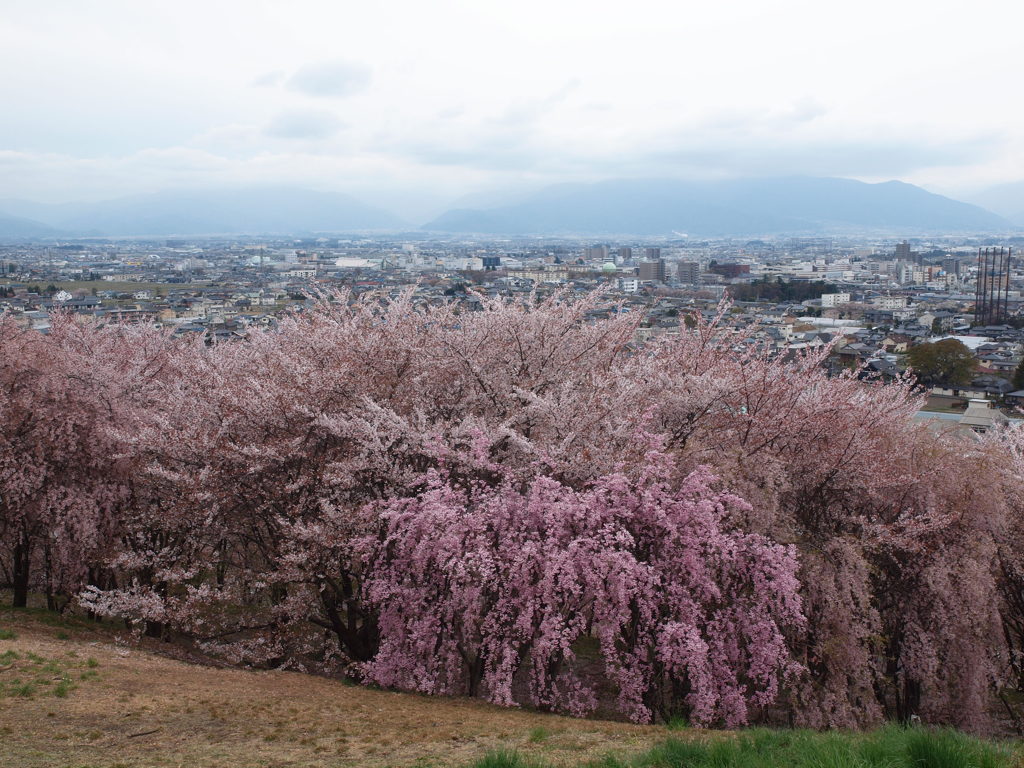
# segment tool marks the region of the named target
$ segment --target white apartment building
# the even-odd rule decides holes
[[[907,297],[903,296],[880,296],[872,300],[872,304],[877,307],[888,310],[893,310],[907,307]]]
[[[821,304],[822,308],[831,308],[843,304],[851,303],[851,297],[850,293],[832,293],[830,294],[823,294],[821,297]]]

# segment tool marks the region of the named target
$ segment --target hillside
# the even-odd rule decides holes
[[[22,768],[137,768],[189,766],[208,768],[444,767],[471,768],[863,768],[1021,768],[1021,743],[982,741],[954,731],[892,726],[864,733],[755,729],[736,732],[693,730],[576,719],[494,707],[473,700],[427,697],[379,691],[294,672],[242,670],[202,664],[178,646],[146,640],[141,646],[127,643],[110,627],[36,610],[0,609],[0,765]]]
[[[51,204],[9,199],[0,201],[0,212],[28,218],[76,235],[132,236],[155,235],[266,234],[289,234],[381,230],[400,228],[404,223],[389,213],[365,204],[349,195],[283,187],[252,187],[241,189],[185,190],[132,196],[109,200]]]
[[[206,768],[254,768],[258,766],[464,766],[501,747],[538,755],[554,765],[570,765],[614,751],[638,752],[666,734],[663,728],[574,719],[501,708],[466,699],[439,699],[373,690],[294,672],[254,671],[201,666],[167,657],[175,647],[148,641],[141,647],[125,645],[111,629],[82,621],[62,622],[53,615],[0,610],[0,765],[22,768],[47,768],[51,766],[202,766]],[[54,695],[66,674],[65,696]]]
[[[668,235],[675,231],[697,236],[752,235],[787,233],[798,234],[863,231],[893,231],[934,232],[977,231],[1006,228],[1008,222],[987,210],[938,195],[912,185],[894,181],[872,184],[841,178],[788,177],[718,181],[688,181],[657,179],[611,180],[593,184],[568,184],[549,187],[515,204],[481,210],[465,209],[450,211],[424,226],[425,230],[498,234],[546,233]]]
[[[1024,225],[1024,180],[1000,185],[978,192],[971,196],[970,201],[1002,216],[1018,226]]]
[[[59,235],[59,231],[38,221],[18,216],[11,216],[0,213],[0,242],[7,241],[16,241],[39,238],[52,237]]]

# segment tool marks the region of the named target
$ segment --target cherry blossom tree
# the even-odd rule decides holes
[[[636,722],[680,711],[697,724],[748,722],[748,707],[774,701],[782,682],[795,671],[782,631],[802,625],[795,552],[759,536],[727,529],[726,509],[747,506],[740,498],[714,488],[716,478],[705,468],[698,469],[672,489],[673,459],[651,447],[638,476],[608,474],[581,493],[550,478],[539,478],[522,491],[516,483],[476,484],[466,489],[442,472],[432,472],[427,491],[414,498],[395,499],[379,504],[385,531],[363,555],[371,565],[366,597],[380,612],[382,648],[367,668],[369,678],[381,684],[432,693],[482,693],[493,702],[513,705],[516,674],[525,675],[529,704],[582,715],[597,706],[596,686],[580,673],[577,652],[589,637],[598,645],[604,678],[614,684],[618,708]]]
[[[904,719],[914,714],[976,727],[985,720],[987,702],[1006,662],[1000,633],[991,631],[998,618],[992,554],[1008,496],[990,487],[999,458],[958,435],[938,433],[911,419],[922,403],[910,378],[887,384],[863,380],[857,371],[828,376],[824,364],[829,348],[773,357],[738,343],[721,324],[697,322],[693,332],[663,342],[657,353],[666,365],[658,385],[664,394],[655,427],[664,430],[681,459],[711,464],[729,485],[752,503],[743,525],[799,548],[808,631],[791,643],[808,672],[791,690],[794,721],[818,727],[868,725],[887,715]],[[956,579],[964,579],[970,588],[951,588]],[[934,584],[946,586],[936,595]]]
[[[999,476],[986,478],[988,495],[995,499],[1005,499],[1006,514],[999,532],[996,560],[999,570],[999,586],[1002,599],[1000,610],[1003,632],[1007,644],[1009,668],[1008,683],[1018,691],[1024,691],[1024,429],[1017,423],[994,429],[984,434],[984,442],[991,450],[989,466],[999,469]],[[1024,729],[1024,713],[1014,706],[1009,697],[1000,695],[1019,732]]]
[[[325,295],[312,310],[235,344],[179,345],[164,357],[163,375],[134,395],[112,435],[119,460],[134,468],[109,584],[95,584],[85,602],[97,611],[145,620],[157,633],[179,633],[239,662],[348,671],[394,687],[485,696],[495,701],[586,711],[604,692],[587,678],[579,649],[593,645],[623,713],[640,720],[684,709],[699,722],[738,722],[779,713],[801,726],[848,727],[913,716],[983,728],[987,705],[1022,644],[1013,630],[1019,520],[1011,449],[933,431],[911,419],[922,403],[911,377],[887,383],[825,370],[829,347],[770,352],[729,327],[725,305],[711,323],[696,316],[676,333],[638,343],[639,315],[596,294],[478,300],[476,312],[453,303],[421,304],[410,291],[388,299]],[[767,573],[786,588],[757,615]],[[431,613],[415,601],[430,598],[443,608]],[[432,658],[425,651],[432,639],[443,652]]]
[[[0,316],[0,464],[0,560],[6,580],[13,586],[13,605],[26,606],[29,588],[42,588],[53,608],[61,596],[67,599],[88,582],[91,571],[115,545],[123,514],[133,501],[130,479],[108,427],[124,419],[125,405],[134,390],[160,371],[164,338],[150,328],[100,327],[57,313],[47,335],[18,326],[9,315]]]
[[[453,455],[470,452],[482,425],[499,437],[492,449],[495,466],[527,468],[544,456],[530,436],[552,420],[551,408],[542,416],[537,395],[558,388],[563,396],[575,367],[599,364],[608,369],[631,337],[634,317],[586,325],[586,315],[600,305],[597,296],[583,303],[550,299],[538,308],[488,302],[483,313],[460,313],[451,305],[415,308],[410,292],[390,302],[350,301],[345,294],[326,298],[312,313],[284,321],[275,332],[253,333],[245,344],[196,349],[178,359],[179,371],[124,435],[137,463],[148,468],[150,506],[137,510],[130,545],[115,564],[128,575],[120,589],[90,596],[90,606],[105,613],[142,614],[152,626],[171,626],[238,659],[254,663],[294,663],[296,658],[364,661],[377,651],[375,617],[363,608],[360,596],[361,566],[353,560],[349,541],[367,526],[361,511],[368,502],[408,494],[422,485],[423,472],[445,457],[454,472]],[[581,411],[582,417],[596,424],[594,411]],[[309,624],[328,634],[311,636]]]

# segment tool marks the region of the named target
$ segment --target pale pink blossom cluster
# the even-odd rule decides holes
[[[795,549],[723,527],[727,509],[746,506],[741,499],[715,488],[716,477],[702,467],[672,487],[672,459],[652,450],[637,477],[619,473],[603,476],[581,492],[550,478],[539,478],[523,490],[514,481],[465,487],[444,473],[432,473],[428,487],[416,497],[379,503],[385,533],[366,547],[364,558],[372,564],[365,597],[378,610],[381,638],[379,654],[365,666],[368,677],[379,684],[433,693],[482,695],[499,704],[516,704],[517,679],[532,705],[584,715],[598,704],[597,680],[610,682],[617,693],[618,710],[642,723],[682,706],[695,724],[748,722],[748,705],[773,702],[783,681],[798,670],[789,658],[783,631],[802,627]],[[590,676],[576,649],[589,638],[598,650],[597,677]]]

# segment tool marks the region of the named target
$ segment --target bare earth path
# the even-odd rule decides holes
[[[254,768],[264,766],[464,766],[492,749],[503,747],[535,755],[555,765],[571,765],[612,752],[631,753],[646,748],[665,733],[660,728],[566,718],[498,708],[470,700],[431,698],[375,691],[296,673],[220,669],[190,664],[155,654],[150,648],[121,644],[109,630],[82,623],[60,624],[45,616],[0,609],[0,765],[5,768],[186,766]]]

